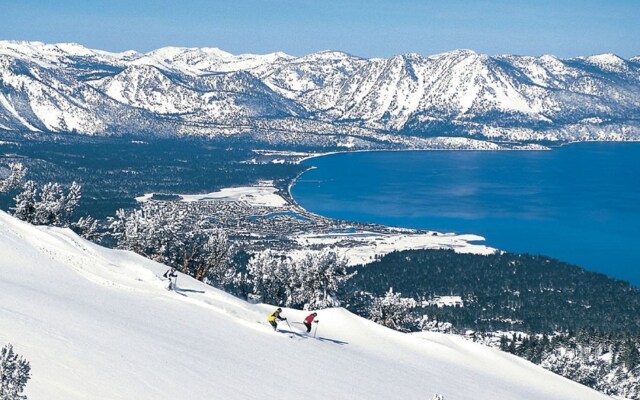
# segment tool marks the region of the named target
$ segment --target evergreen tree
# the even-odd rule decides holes
[[[66,195],[62,204],[62,218],[69,223],[72,219],[74,212],[77,208],[80,200],[82,196],[82,186],[75,181],[73,181]]]
[[[29,180],[25,184],[21,193],[15,196],[15,208],[13,208],[13,215],[19,219],[31,223],[35,220],[36,206],[36,198],[37,188],[34,181]]]
[[[508,351],[509,346],[509,342],[506,336],[504,335],[503,334],[500,338],[500,342],[499,349],[502,351]]]
[[[14,353],[12,344],[8,344],[0,350],[0,400],[26,400],[26,396],[21,394],[30,377],[30,364],[20,356]]]
[[[37,225],[51,225],[60,226],[65,212],[64,202],[66,198],[60,184],[50,182],[42,186],[40,193],[40,199],[36,203],[35,207],[36,209],[33,223]]]
[[[629,372],[633,370],[640,365],[640,352],[639,352],[636,344],[633,340],[628,340],[625,345],[625,349],[622,358],[624,365]]]
[[[390,328],[402,331],[410,331],[415,323],[409,311],[413,309],[417,306],[417,302],[413,299],[409,298],[403,298],[400,293],[394,293],[393,288],[389,288],[384,297],[375,298],[371,304],[368,311],[369,319],[380,324]]]
[[[253,295],[264,302],[306,309],[320,309],[339,305],[338,293],[343,285],[354,275],[346,272],[346,261],[331,250],[325,250],[312,254],[307,254],[304,258],[296,260],[286,257],[279,256],[270,251],[259,253],[255,255],[249,260],[247,268],[247,279],[251,282]]]
[[[512,354],[516,354],[516,342],[517,340],[516,335],[514,332],[512,335],[512,338],[509,344],[507,351]]]
[[[8,192],[13,189],[19,188],[25,176],[27,171],[21,163],[10,163],[5,174],[1,169],[0,172],[0,193]]]
[[[258,301],[275,304],[282,304],[286,306],[292,306],[291,286],[298,283],[290,277],[292,268],[289,260],[276,255],[270,251],[255,254],[249,261],[247,267],[248,279],[252,287],[252,293]]]
[[[71,229],[78,234],[84,238],[88,240],[92,241],[96,243],[100,243],[105,235],[100,231],[100,225],[96,219],[90,216],[86,217],[82,217],[77,221],[71,224]]]
[[[16,204],[13,209],[15,217],[36,225],[49,225],[65,227],[70,226],[73,213],[78,206],[78,202],[81,196],[81,186],[74,181],[66,195],[64,190],[60,184],[50,182],[44,185],[38,190],[37,185],[31,180],[26,182],[21,193],[14,198]]]
[[[195,279],[203,280],[217,287],[222,288],[229,283],[236,270],[228,265],[231,257],[231,249],[225,232],[221,230],[215,230],[210,233],[203,246],[200,256],[196,259],[197,264],[194,275]]]
[[[191,212],[181,204],[176,202],[148,201],[141,208],[128,213],[121,209],[117,211],[115,217],[109,218],[110,238],[114,240],[118,248],[132,251],[159,262],[178,268],[197,279],[222,287],[232,279],[235,271],[228,265],[231,253],[226,233],[217,229],[208,221],[200,221],[195,213]]]
[[[293,290],[295,303],[302,304],[304,309],[319,309],[337,306],[340,304],[337,295],[340,289],[354,274],[347,273],[346,268],[346,260],[338,256],[336,251],[328,249],[324,249],[318,253],[308,254],[302,260],[292,263],[294,270],[293,272],[298,282],[297,287]]]

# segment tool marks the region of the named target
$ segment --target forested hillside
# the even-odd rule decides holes
[[[550,333],[561,330],[596,329],[606,332],[622,331],[634,334],[640,332],[640,291],[627,283],[546,257],[508,253],[498,253],[490,255],[458,254],[451,250],[421,250],[392,253],[371,264],[356,268],[358,273],[353,279],[353,285],[373,294],[382,295],[391,288],[403,295],[418,300],[428,300],[437,296],[450,295],[461,296],[464,302],[463,307],[440,307],[431,304],[426,311],[432,318],[453,323],[457,329],[504,330],[521,330]]]
[[[351,280],[349,308],[382,324],[404,331],[435,330],[466,334],[472,339],[520,356],[564,376],[609,394],[636,399],[640,398],[640,290],[627,283],[543,256],[499,252],[491,255],[459,254],[451,250],[418,250],[391,253],[370,264],[353,268],[357,273]]]

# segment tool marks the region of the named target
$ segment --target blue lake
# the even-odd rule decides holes
[[[543,254],[640,285],[640,143],[581,143],[547,151],[513,151],[501,152],[465,151],[366,152],[338,154],[310,159],[305,164],[316,168],[303,174],[292,189],[293,196],[305,209],[328,217],[445,232],[474,233],[484,236],[488,245],[509,251]]]

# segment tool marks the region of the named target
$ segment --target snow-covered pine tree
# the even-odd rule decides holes
[[[384,297],[375,297],[369,306],[368,312],[369,318],[375,322],[393,329],[401,331],[405,331],[410,330],[411,325],[415,323],[411,316],[410,310],[414,309],[418,305],[414,298],[403,298],[400,293],[394,293],[391,287]]]
[[[73,214],[77,207],[82,196],[82,186],[75,181],[73,181],[62,203],[62,218],[69,224],[72,220]]]
[[[6,172],[0,169],[0,193],[7,192],[13,189],[19,188],[26,174],[26,168],[20,163],[9,163],[8,167]]]
[[[60,226],[64,212],[64,204],[65,196],[60,184],[56,183],[50,182],[42,186],[40,193],[40,199],[36,203],[36,208],[34,220],[34,224],[39,225],[51,225]]]
[[[247,266],[247,279],[252,287],[252,294],[262,301],[292,307],[308,309],[320,309],[339,305],[338,293],[346,281],[354,275],[346,272],[346,261],[340,257],[332,250],[327,249],[317,253],[309,253],[302,258],[294,260],[288,257],[284,257],[269,251],[258,253],[251,258]]]
[[[210,283],[223,287],[233,276],[235,271],[228,266],[231,252],[226,234],[213,226],[210,222],[198,220],[197,213],[189,212],[188,206],[176,202],[164,201],[148,201],[138,209],[128,213],[121,209],[117,211],[115,217],[109,218],[109,230],[118,248],[132,251],[154,260],[177,268],[199,280],[206,280]]]
[[[6,344],[0,351],[0,400],[26,400],[27,396],[21,394],[30,378],[30,364],[20,356],[15,353],[11,344]]]
[[[247,277],[252,287],[252,294],[260,301],[275,304],[280,304],[291,307],[293,298],[290,288],[296,281],[294,276],[292,276],[292,268],[290,260],[277,255],[270,251],[265,251],[254,255],[249,261],[247,267]]]
[[[18,218],[36,225],[50,225],[66,227],[70,226],[72,215],[78,205],[81,191],[81,186],[74,181],[66,195],[60,183],[54,183],[50,182],[44,185],[38,190],[36,183],[30,180],[24,184],[23,191],[14,198],[16,204],[13,209],[14,215]]]
[[[22,192],[16,195],[15,199],[15,206],[12,210],[14,216],[26,222],[33,223],[35,219],[36,207],[36,200],[37,188],[34,181],[29,180],[24,184]]]
[[[201,275],[211,284],[217,287],[222,288],[230,282],[235,273],[235,269],[228,264],[231,257],[231,248],[229,245],[227,236],[225,232],[221,230],[215,230],[209,234],[209,237],[204,247],[204,258],[201,263],[202,267]]]
[[[628,340],[625,345],[622,355],[622,361],[625,367],[629,372],[637,368],[640,364],[640,352],[637,347],[636,343],[632,340]]]
[[[293,289],[294,303],[302,304],[304,309],[321,309],[340,305],[337,295],[339,291],[346,281],[350,279],[354,274],[347,273],[346,266],[346,259],[339,256],[335,250],[331,249],[325,249],[317,253],[309,253],[301,260],[292,264],[295,268],[294,275],[297,279],[297,284]]]
[[[134,210],[128,213],[122,209],[117,210],[115,217],[111,218],[109,228],[118,248],[135,252],[153,260],[173,266],[182,268],[185,255],[185,248],[184,243],[187,233],[182,234],[185,228],[185,213],[175,208],[168,202],[148,202],[143,205],[141,209]]]
[[[97,220],[90,216],[82,217],[77,221],[71,224],[71,229],[78,234],[84,238],[88,240],[92,241],[96,243],[100,243],[104,235],[100,230],[100,226]]]

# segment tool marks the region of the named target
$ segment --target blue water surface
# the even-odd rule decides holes
[[[509,251],[543,254],[640,285],[640,143],[581,143],[547,151],[436,151],[344,153],[310,159],[304,164],[317,167],[303,174],[292,189],[293,196],[305,209],[328,217],[445,232],[473,233],[485,236],[488,245]]]

